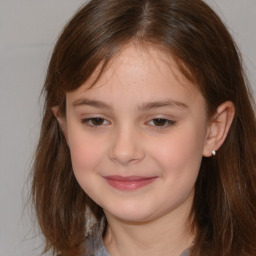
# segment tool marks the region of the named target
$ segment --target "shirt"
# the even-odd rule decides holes
[[[110,255],[105,246],[101,237],[94,238],[91,236],[90,236],[86,239],[85,244],[87,256],[110,256]],[[190,250],[188,249],[184,251],[180,256],[189,256],[190,254]]]
[[[102,236],[105,229],[105,218],[103,218],[98,222],[96,222],[93,226],[93,232],[87,236],[86,240],[84,245],[86,249],[86,256],[111,256],[107,250],[104,244]],[[180,256],[189,256],[190,254],[190,249],[188,249],[184,251]],[[96,235],[92,235],[92,233],[94,234]]]

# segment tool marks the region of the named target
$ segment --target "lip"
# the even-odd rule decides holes
[[[155,176],[150,177],[134,176],[129,176],[125,177],[116,175],[112,176],[104,176],[105,180],[109,183],[108,184],[115,188],[119,190],[123,190],[130,191],[138,189],[148,185],[149,184],[155,181],[158,178]]]

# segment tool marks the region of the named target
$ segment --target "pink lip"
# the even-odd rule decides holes
[[[139,188],[143,187],[153,182],[158,177],[150,177],[132,176],[128,176],[126,177],[120,176],[114,175],[116,176],[104,176],[104,177],[109,184],[113,187],[119,190],[135,190]]]

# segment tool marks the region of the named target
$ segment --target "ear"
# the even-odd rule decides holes
[[[67,131],[66,122],[65,118],[61,115],[59,110],[59,106],[55,106],[51,108],[51,109],[53,113],[53,114],[57,120],[62,131],[65,137],[67,143]]]
[[[229,130],[233,120],[235,112],[235,108],[232,102],[228,101],[227,101],[218,106],[218,107],[216,112],[212,118],[209,122],[206,139],[203,152],[203,156],[208,157],[209,157],[213,154],[212,152],[218,150],[224,142]]]

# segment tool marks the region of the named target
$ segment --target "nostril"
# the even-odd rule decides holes
[[[133,164],[139,161],[139,159],[131,158],[133,159],[126,158],[122,157],[124,158],[116,157],[111,157],[111,160],[115,162],[121,163],[123,165]]]
[[[121,152],[112,154],[110,155],[110,159],[115,162],[123,165],[134,164],[142,160],[143,158],[143,154],[142,152],[138,152],[138,150],[136,150],[131,154],[122,154]]]
[[[138,159],[132,159],[128,162],[130,163],[134,163],[138,161]]]

